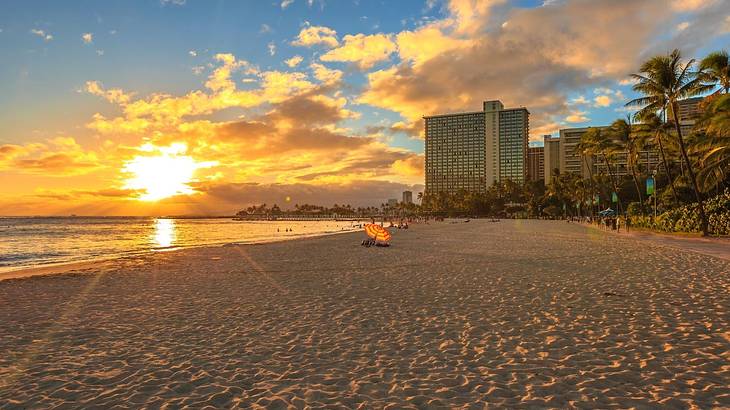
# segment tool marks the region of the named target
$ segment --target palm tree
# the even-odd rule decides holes
[[[675,49],[671,54],[656,56],[645,62],[640,68],[641,74],[630,75],[639,82],[632,87],[634,91],[644,95],[631,101],[626,105],[639,105],[644,107],[638,112],[642,114],[668,109],[671,114],[677,136],[678,145],[687,170],[698,205],[701,222],[701,229],[704,236],[708,236],[708,219],[705,211],[702,196],[697,181],[695,170],[689,158],[679,122],[678,113],[678,100],[707,92],[711,87],[703,84],[701,80],[702,72],[696,73],[691,70],[696,60],[692,59],[685,63],[682,60],[680,51]]]
[[[619,213],[623,213],[623,209],[622,202],[620,197],[616,180],[611,161],[614,155],[619,148],[615,141],[610,136],[610,132],[605,132],[600,128],[592,128],[581,137],[581,141],[586,140],[586,145],[590,147],[590,151],[593,155],[602,156],[604,160],[611,182],[613,189],[617,196]]]
[[[703,116],[696,126],[703,138],[698,138],[694,148],[700,155],[700,164],[702,168],[698,175],[706,191],[722,183],[730,172],[730,94],[724,94],[711,102],[707,107]]]
[[[723,51],[713,52],[700,61],[699,68],[700,72],[702,73],[700,77],[703,82],[720,86],[717,93],[723,92],[727,95],[730,91],[730,56],[726,50],[721,50]]]
[[[587,202],[587,198],[592,195],[592,186],[586,186],[586,180],[577,176],[572,182],[572,195],[573,199],[578,206],[575,207],[578,210],[579,216],[583,216],[581,211]]]
[[[637,126],[637,133],[644,134],[644,138],[648,140],[651,139],[655,145],[659,149],[664,169],[667,174],[675,205],[679,204],[678,198],[674,184],[674,180],[669,162],[667,160],[666,151],[664,147],[664,141],[668,136],[668,125],[663,121],[661,117],[654,112],[644,113],[639,119],[640,122]]]
[[[627,166],[631,173],[642,209],[644,211],[644,205],[642,192],[638,181],[637,172],[637,165],[639,158],[639,151],[643,149],[644,142],[640,134],[637,133],[630,118],[624,119],[619,119],[613,122],[609,130],[610,135],[616,139],[619,143],[625,147]]]
[[[588,171],[589,177],[589,184],[591,196],[591,214],[594,214],[593,198],[595,195],[595,188],[593,174],[592,164],[588,162],[588,158],[592,156],[592,144],[590,140],[586,139],[587,140],[581,139],[575,147],[575,151],[581,158],[585,166]]]

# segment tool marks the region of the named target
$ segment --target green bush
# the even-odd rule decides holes
[[[696,203],[667,211],[658,216],[655,221],[652,217],[637,215],[631,217],[632,226],[643,227],[668,232],[700,232],[700,222],[699,213]],[[717,235],[730,235],[730,189],[726,189],[724,193],[705,201],[705,210],[708,216],[709,228],[710,233]]]
[[[640,202],[632,202],[628,205],[627,210],[627,214],[632,217],[636,216],[640,216],[643,212],[642,205]]]

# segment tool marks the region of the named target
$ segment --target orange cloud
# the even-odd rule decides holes
[[[63,176],[84,174],[98,169],[102,167],[97,153],[83,149],[72,137],[55,137],[43,143],[34,143],[23,145],[6,145],[0,146],[0,171],[6,170],[12,170],[16,172],[34,174],[41,174],[47,176]]]
[[[303,57],[297,55],[285,60],[285,63],[288,67],[293,68],[300,64],[303,60]]]
[[[336,47],[339,45],[336,31],[330,28],[322,26],[309,26],[302,29],[298,35],[296,40],[292,42],[293,45],[306,47],[310,47],[316,45],[323,45],[331,48]]]
[[[395,161],[392,166],[394,172],[401,175],[406,175],[419,177],[423,177],[424,173],[425,163],[425,157],[422,155],[414,155],[404,159]]]
[[[591,119],[585,116],[586,112],[580,111],[575,111],[571,113],[571,114],[567,116],[565,120],[570,123],[582,123],[587,122]]]
[[[456,24],[456,32],[462,34],[474,34],[483,29],[488,21],[489,15],[492,8],[497,5],[504,4],[507,0],[450,0],[448,4],[448,8]]]
[[[333,85],[338,83],[342,80],[343,72],[339,70],[330,69],[321,64],[317,63],[312,63],[310,66],[316,79],[322,83],[328,85]]]
[[[276,103],[291,96],[311,91],[315,88],[315,84],[309,81],[305,73],[273,71],[260,72],[246,61],[238,60],[231,54],[217,54],[215,60],[222,64],[212,72],[205,85],[209,92],[198,90],[189,92],[183,96],[175,96],[164,94],[153,94],[146,98],[133,99],[132,94],[119,89],[106,90],[97,82],[87,82],[87,92],[101,96],[110,102],[119,105],[123,112],[122,116],[109,119],[97,113],[87,127],[106,134],[117,133],[124,134],[173,129],[179,126],[186,117],[208,115],[214,112],[233,107],[246,108],[255,107],[265,103]],[[239,90],[231,77],[236,71],[241,71],[245,74],[259,76],[260,87],[252,90]]]
[[[375,34],[371,35],[358,34],[354,35],[346,35],[343,39],[343,46],[331,50],[319,58],[326,62],[346,62],[355,64],[359,68],[364,70],[370,68],[377,63],[387,60],[391,54],[395,52],[397,48],[392,36],[384,34]]]
[[[399,54],[402,60],[413,62],[413,66],[418,66],[427,61],[445,52],[471,46],[475,43],[470,39],[459,38],[449,35],[444,32],[444,25],[440,23],[433,23],[420,28],[414,31],[404,31],[397,34],[396,38]]]

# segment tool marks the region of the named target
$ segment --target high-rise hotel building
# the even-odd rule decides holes
[[[544,163],[545,157],[545,152],[544,147],[528,147],[527,158],[527,162],[528,166],[527,168],[528,180],[533,181],[544,181],[544,171],[545,167]]]
[[[520,184],[524,183],[527,177],[527,148],[529,136],[529,111],[525,108],[505,109],[501,101],[484,101],[483,111],[429,116],[424,117],[425,122],[426,192],[431,193],[443,191],[452,192],[463,190],[474,192],[483,192],[497,181],[509,179]]]

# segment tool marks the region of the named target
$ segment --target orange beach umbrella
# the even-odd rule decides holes
[[[386,241],[384,242],[390,241],[391,235],[388,230],[381,226],[376,224],[366,224],[364,229],[367,235],[373,239],[377,241]]]

